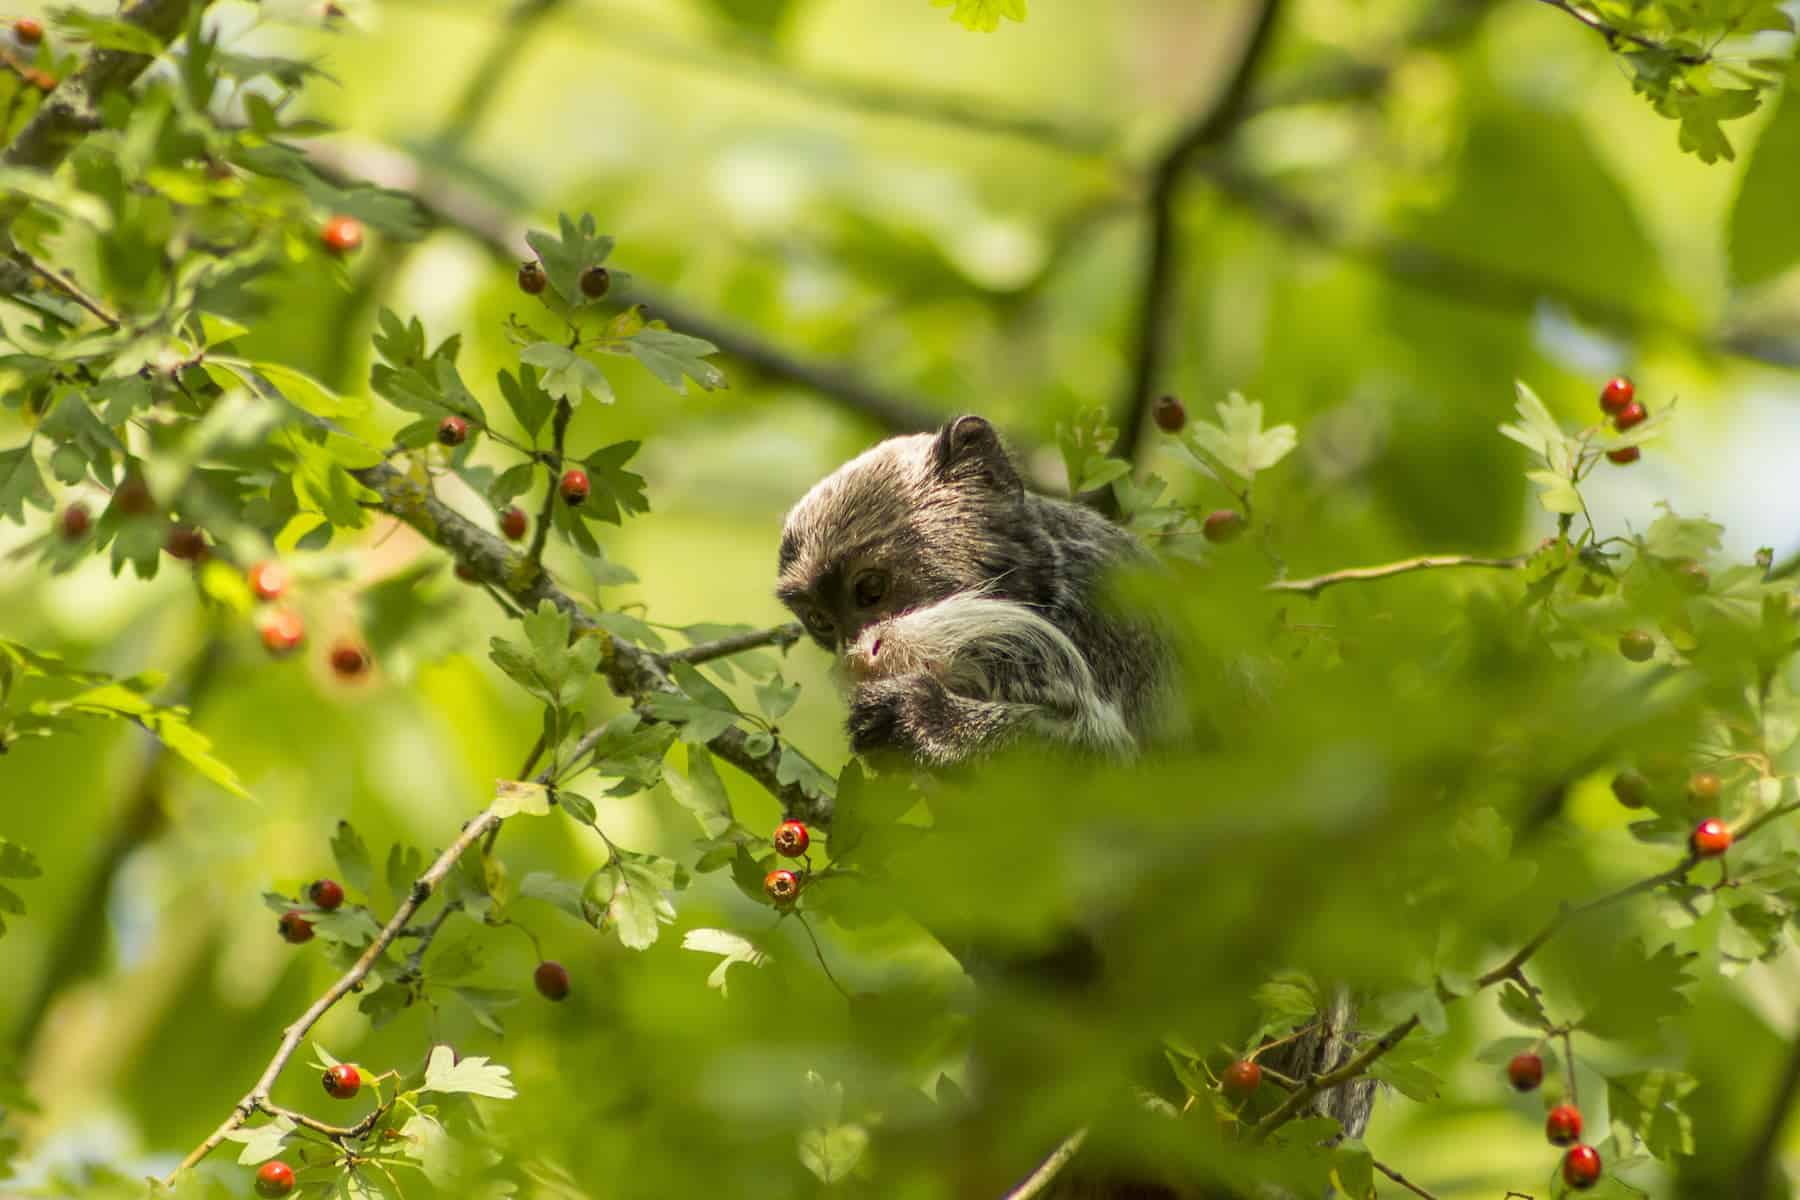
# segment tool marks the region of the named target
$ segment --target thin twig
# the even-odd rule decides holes
[[[847,1001],[851,999],[851,995],[831,970],[823,954],[821,946],[813,930],[803,914],[796,912],[794,915],[805,932],[814,950],[817,959],[826,977],[838,993]]]
[[[1067,1138],[1017,1187],[1007,1193],[1003,1200],[1029,1200],[1042,1194],[1051,1184],[1079,1151],[1089,1132],[1085,1127],[1076,1131]]]
[[[1650,37],[1619,28],[1600,17],[1564,0],[1538,0],[1542,3],[1566,14],[1601,36],[1610,49],[1616,49],[1619,42],[1625,42],[1643,49],[1669,56],[1670,60],[1685,66],[1703,65],[1711,60],[1711,54],[1702,53],[1674,52],[1667,46]]]
[[[14,262],[39,276],[69,299],[93,315],[109,328],[117,330],[120,326],[120,320],[88,295],[71,280],[39,261],[23,250],[15,248],[11,255]]]
[[[418,934],[418,942],[407,958],[400,976],[404,979],[416,978],[421,970],[423,958],[443,926],[451,916],[463,909],[459,901],[446,905]],[[492,828],[497,830],[500,826],[497,822]]]
[[[497,804],[490,805],[464,825],[457,838],[423,871],[377,936],[350,967],[285,1030],[276,1051],[258,1079],[220,1125],[186,1157],[163,1181],[164,1187],[172,1187],[177,1176],[200,1161],[259,1110],[268,1111],[269,1091],[308,1032],[343,996],[350,993],[367,975],[389,946],[407,927],[408,922],[461,858],[487,831],[505,821]],[[577,743],[576,757],[590,749],[602,738],[605,726],[596,726]],[[547,771],[538,777],[538,783],[551,782]],[[440,925],[450,908],[434,924]]]
[[[1476,990],[1481,990],[1508,979],[1516,978],[1521,969],[1549,939],[1573,919],[1631,897],[1686,878],[1698,861],[1690,854],[1674,867],[1626,886],[1580,905],[1566,906],[1506,961],[1476,979]]]
[[[1569,1094],[1569,1103],[1579,1108],[1578,1086],[1576,1075],[1576,1063],[1572,1046],[1572,1031],[1565,1027],[1561,1032]]]
[[[1781,1136],[1800,1091],[1800,1036],[1789,1052],[1765,1117],[1740,1169],[1736,1194],[1739,1200],[1765,1200]]]
[[[542,570],[542,557],[560,494],[560,475],[563,471],[566,433],[572,417],[572,405],[566,397],[557,401],[552,421],[552,461],[546,494],[526,557],[533,572]]]
[[[257,1108],[266,1115],[277,1118],[284,1118],[296,1125],[309,1129],[336,1140],[352,1140],[365,1136],[387,1111],[388,1105],[379,1106],[352,1126],[338,1126],[320,1121],[304,1113],[262,1099],[258,1101]]]
[[[1346,582],[1376,580],[1423,570],[1467,567],[1505,569],[1517,569],[1526,564],[1527,557],[1494,558],[1457,554],[1445,555],[1427,555],[1371,567],[1347,568],[1306,579],[1272,581],[1265,590],[1295,592],[1313,596],[1330,586]]]
[[[1373,1167],[1391,1180],[1414,1194],[1427,1200],[1438,1200],[1435,1196],[1429,1191],[1407,1179],[1404,1175],[1378,1160],[1372,1160]]]
[[[665,665],[676,662],[700,664],[766,646],[775,646],[784,650],[798,642],[805,632],[798,623],[790,622],[766,629],[737,634],[706,642],[697,643],[684,649],[658,655],[659,661]]]
[[[1228,75],[1201,113],[1174,137],[1159,156],[1150,174],[1146,203],[1149,220],[1149,236],[1134,323],[1136,341],[1131,376],[1120,412],[1118,439],[1111,452],[1114,457],[1132,458],[1161,377],[1178,305],[1175,294],[1176,268],[1181,252],[1178,244],[1177,207],[1185,176],[1198,158],[1226,140],[1239,124],[1281,8],[1281,0],[1265,0],[1253,16],[1243,45]]]
[[[1419,1025],[1419,1018],[1415,1015],[1405,1019],[1368,1044],[1338,1067],[1328,1072],[1312,1075],[1251,1129],[1251,1141],[1259,1143],[1297,1114],[1301,1109],[1320,1093],[1357,1078],[1378,1059],[1404,1040]]]

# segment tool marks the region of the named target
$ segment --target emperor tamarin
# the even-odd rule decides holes
[[[852,748],[859,754],[888,750],[928,765],[949,765],[1022,735],[1033,734],[1112,754],[1131,754],[1155,719],[1164,656],[1147,627],[1108,611],[1099,594],[1109,569],[1148,558],[1132,537],[1083,505],[1031,494],[989,422],[963,415],[935,433],[888,438],[811,488],[787,516],[781,540],[777,594],[821,646],[841,656],[851,680],[849,727]]]

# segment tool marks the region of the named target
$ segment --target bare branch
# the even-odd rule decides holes
[[[1087,1136],[1088,1130],[1084,1128],[1076,1131],[1066,1139],[1017,1187],[1007,1193],[1003,1200],[1027,1200],[1042,1195],[1079,1151]]]
[[[1159,383],[1177,305],[1175,296],[1176,266],[1181,253],[1177,236],[1176,209],[1185,175],[1200,156],[1226,140],[1240,122],[1246,109],[1249,93],[1267,49],[1280,7],[1280,0],[1264,0],[1252,18],[1243,47],[1230,72],[1204,110],[1171,140],[1152,168],[1146,200],[1150,227],[1135,323],[1136,339],[1131,377],[1120,412],[1118,441],[1112,449],[1113,456],[1131,458]]]
[[[10,256],[15,263],[45,280],[50,286],[93,315],[109,328],[116,329],[120,326],[119,320],[68,278],[42,263],[21,249],[14,248]]]
[[[1379,1160],[1372,1160],[1373,1168],[1402,1187],[1425,1200],[1438,1200],[1435,1196],[1430,1192],[1406,1178],[1403,1174],[1386,1165]]]
[[[800,640],[804,631],[798,623],[790,622],[762,630],[747,632],[693,645],[684,649],[659,655],[659,660],[665,664],[676,662],[699,664],[750,650],[772,645],[785,650]]]
[[[635,279],[621,294],[678,330],[711,342],[725,354],[772,377],[789,381],[828,397],[892,432],[914,432],[934,429],[941,422],[930,405],[874,385],[849,366],[812,359],[778,346],[753,330],[721,318],[708,316]],[[387,188],[410,193],[424,214],[438,224],[461,230],[482,243],[496,258],[514,264],[532,253],[524,240],[526,227],[460,181],[394,149],[368,144],[346,145],[341,139],[308,146],[309,161],[326,177],[342,184],[366,180]]]
[[[1314,597],[1327,587],[1340,583],[1376,580],[1423,570],[1468,567],[1516,570],[1526,563],[1527,557],[1495,558],[1453,554],[1421,556],[1372,567],[1347,568],[1306,579],[1272,581],[1265,590],[1295,592]]]
[[[1364,1046],[1340,1066],[1328,1072],[1312,1075],[1286,1096],[1280,1104],[1252,1128],[1251,1141],[1259,1143],[1297,1114],[1318,1094],[1331,1088],[1358,1078],[1378,1059],[1404,1040],[1420,1022],[1416,1015],[1407,1018]]]

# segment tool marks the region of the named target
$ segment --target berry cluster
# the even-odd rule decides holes
[[[1571,1189],[1584,1190],[1593,1187],[1601,1177],[1604,1165],[1596,1149],[1580,1142],[1583,1126],[1582,1114],[1573,1103],[1560,1103],[1550,1109],[1545,1122],[1545,1137],[1552,1145],[1566,1148],[1561,1168],[1564,1181]],[[1519,1092],[1532,1092],[1540,1086],[1544,1075],[1544,1062],[1537,1053],[1528,1051],[1516,1055],[1507,1063],[1507,1076],[1512,1087]]]
[[[1643,422],[1649,415],[1644,405],[1635,399],[1635,386],[1629,378],[1620,376],[1609,380],[1600,393],[1599,404],[1618,431],[1624,432]],[[1639,460],[1641,453],[1638,446],[1629,446],[1607,452],[1608,460],[1619,465],[1628,465]]]
[[[764,882],[764,891],[777,908],[787,910],[797,901],[807,876],[807,871],[778,868],[767,873]],[[797,820],[786,820],[780,824],[772,835],[771,842],[778,855],[787,858],[801,858],[807,854],[811,841],[811,834],[805,823]]]
[[[1721,818],[1710,816],[1700,820],[1689,835],[1688,844],[1690,852],[1695,859],[1719,858],[1728,851],[1734,840],[1733,830]],[[1621,805],[1634,810],[1648,806],[1652,789],[1649,779],[1640,772],[1628,769],[1618,773],[1611,782],[1611,790]],[[1686,796],[1693,807],[1705,812],[1718,803],[1723,793],[1723,781],[1716,773],[1703,770],[1694,772],[1687,780]]]

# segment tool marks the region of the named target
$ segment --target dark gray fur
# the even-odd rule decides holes
[[[1110,567],[1149,560],[1133,538],[1085,506],[1028,493],[991,424],[965,415],[938,432],[887,439],[818,483],[789,513],[782,536],[777,594],[805,623],[820,646],[842,655],[866,626],[956,594],[974,591],[1025,604],[1066,634],[1086,661],[1100,699],[1116,706],[1128,729],[1141,737],[1154,719],[1164,657],[1152,633],[1105,610],[1098,593]],[[955,694],[928,671],[870,680],[852,690],[849,721],[852,746],[858,753],[893,751],[935,766],[958,762],[1030,728],[1042,733],[1067,707],[1068,681],[1053,660],[1026,661],[996,655],[993,677],[980,696]],[[868,569],[886,572],[889,591],[874,608],[857,608],[851,583]]]

